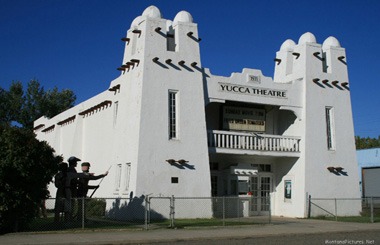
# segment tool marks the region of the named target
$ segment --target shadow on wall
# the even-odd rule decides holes
[[[145,220],[145,206],[144,204],[145,200],[145,196],[143,195],[140,197],[132,197],[132,194],[131,197],[126,199],[120,198],[115,199],[110,210],[108,211],[106,217],[117,220]],[[150,212],[150,217],[156,219],[165,219],[165,217],[159,213],[151,209]]]

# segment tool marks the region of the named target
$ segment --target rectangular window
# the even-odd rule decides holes
[[[179,182],[179,178],[177,177],[171,177],[171,183],[176,184],[180,183]]]
[[[125,166],[125,172],[124,176],[125,174],[124,185],[124,192],[128,193],[129,189],[130,175],[131,167],[131,163],[126,163]]]
[[[167,51],[175,51],[176,44],[175,43],[175,36],[174,32],[172,33],[167,33],[166,38],[167,36]]]
[[[218,176],[211,176],[211,190],[212,196],[217,196],[218,192]]]
[[[118,101],[117,101],[115,102],[114,103],[114,111],[113,120],[113,124],[114,128],[116,126],[118,111]]]
[[[121,178],[122,164],[117,164],[116,167],[115,185],[115,192],[118,192],[120,189],[121,182]]]
[[[169,139],[178,139],[178,112],[177,114],[178,106],[178,95],[177,91],[169,91],[169,96],[168,100],[169,104],[169,114],[168,118],[169,122]]]
[[[334,148],[334,122],[333,117],[334,119],[333,108],[331,107],[327,107],[325,108],[326,116],[326,125],[327,141],[327,145],[329,150],[333,150]]]

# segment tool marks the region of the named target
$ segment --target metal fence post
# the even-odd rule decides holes
[[[310,218],[311,216],[311,195],[309,195],[308,198],[308,216],[306,217]]]
[[[85,207],[84,203],[85,201],[85,197],[83,197],[81,198],[82,206],[81,204],[82,208],[81,212],[82,214],[82,229],[86,228],[85,227]]]
[[[170,227],[173,228],[174,228],[175,223],[174,222],[174,218],[175,220],[174,216],[175,212],[175,204],[174,195],[172,195],[170,199]]]
[[[269,195],[269,202],[268,200],[269,206],[269,224],[271,224],[271,214],[272,216],[271,209],[271,198]]]
[[[334,198],[335,206],[335,221],[337,221],[338,220],[337,215],[337,200],[338,199]]]
[[[373,197],[370,198],[371,204],[370,202],[371,217],[370,219],[371,223],[374,223],[374,208],[373,201]]]
[[[225,196],[223,196],[222,199],[222,212],[223,226],[225,226]]]
[[[240,207],[240,197],[237,197],[237,217],[239,222],[240,220],[240,213],[239,215],[240,210],[239,205]]]
[[[144,205],[145,211],[145,230],[148,230],[148,196],[145,196],[145,207]]]

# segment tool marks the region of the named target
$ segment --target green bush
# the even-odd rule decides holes
[[[87,217],[91,217],[89,216],[96,217],[104,217],[105,215],[106,205],[106,201],[103,199],[99,199],[93,198],[95,199],[91,199],[87,200],[86,207],[86,211]]]

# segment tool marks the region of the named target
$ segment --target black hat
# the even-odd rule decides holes
[[[90,163],[88,162],[84,162],[80,165],[82,166],[86,166],[90,167]]]
[[[70,156],[72,157],[68,158],[68,162],[71,163],[71,162],[75,162],[82,161],[80,159],[74,156]]]

